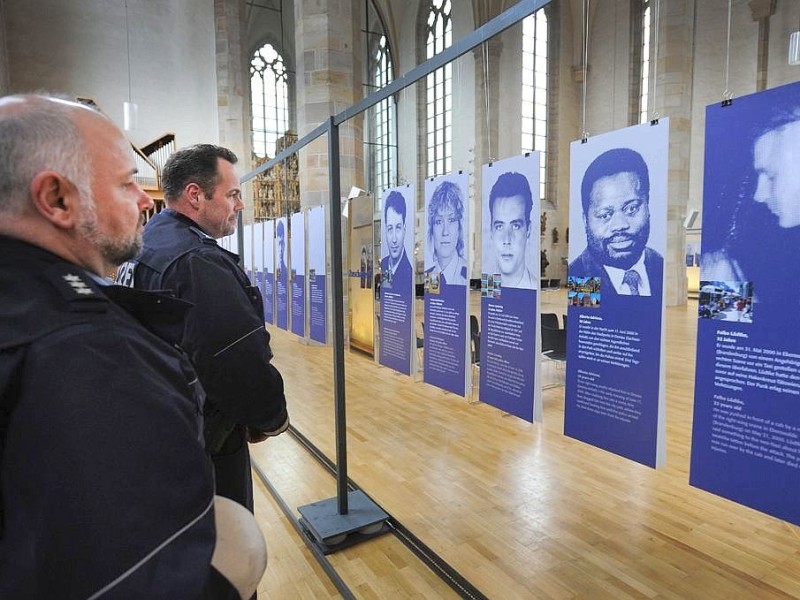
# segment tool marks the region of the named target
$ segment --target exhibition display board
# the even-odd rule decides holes
[[[424,381],[443,389],[464,396],[466,387],[467,337],[467,296],[469,276],[467,254],[468,214],[465,208],[468,195],[468,175],[460,171],[425,180],[425,198],[424,325]]]
[[[530,153],[483,165],[482,238],[480,348],[480,400],[528,421],[541,420],[538,348],[539,240],[539,153]]]
[[[243,226],[243,251],[241,256],[244,266],[245,272],[252,285],[254,282],[254,267],[253,244],[253,224],[248,224]]]
[[[796,256],[800,243],[800,83],[795,83],[706,107],[705,166],[694,418],[693,422],[690,484],[800,526],[800,409],[800,341],[796,335],[800,328],[800,263]]]
[[[308,267],[309,297],[309,333],[311,339],[324,344],[327,340],[327,293],[326,272],[327,248],[325,228],[325,206],[320,206],[310,210],[308,214]]]
[[[291,280],[291,331],[301,337],[305,337],[305,287],[306,273],[305,250],[305,215],[302,211],[291,215],[290,258]]]
[[[236,231],[232,234],[224,237],[218,240],[218,244],[223,248],[235,254],[239,254],[238,243],[238,237]]]
[[[254,266],[253,273],[254,284],[258,289],[262,296],[262,306],[264,302],[263,298],[264,292],[265,265],[264,242],[264,222],[257,222],[253,224],[253,262]]]
[[[274,314],[275,258],[274,246],[275,224],[275,220],[269,220],[264,223],[264,266],[265,272],[263,280],[262,297],[263,295],[265,321],[270,324],[274,324]]]
[[[288,231],[286,217],[281,217],[276,220],[275,237],[275,257],[276,261],[275,265],[276,313],[276,322],[277,326],[283,329],[288,329],[289,297],[288,283],[289,279],[287,248],[286,239]]]
[[[569,247],[567,357],[564,434],[654,468],[665,462],[664,345],[664,309],[663,290],[666,231],[669,123],[667,118],[571,143],[570,243]]]
[[[414,326],[414,274],[411,259],[413,255],[415,197],[412,186],[408,185],[384,191],[381,227],[381,277],[380,300],[380,346],[379,359],[381,364],[410,376],[412,364],[412,345]]]

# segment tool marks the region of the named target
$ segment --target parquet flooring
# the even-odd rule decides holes
[[[346,353],[346,378],[349,476],[382,506],[490,598],[595,599],[649,598],[660,599],[800,598],[800,531],[791,525],[689,486],[688,478],[694,375],[696,303],[667,309],[667,466],[656,471],[563,436],[563,385],[544,390],[544,423],[530,424],[378,366],[363,353]],[[335,458],[332,349],[301,344],[295,336],[271,327],[275,363],[284,375],[293,425],[331,458]],[[335,568],[357,598],[453,598],[458,596],[389,534],[330,556]],[[257,514],[270,546],[270,564],[259,590],[264,598],[338,598],[337,592],[263,488],[257,490]],[[335,482],[291,437],[285,435],[253,447],[253,458],[292,508],[335,495]],[[542,293],[542,312],[563,312],[563,293]],[[541,370],[546,384],[559,376],[551,364]]]

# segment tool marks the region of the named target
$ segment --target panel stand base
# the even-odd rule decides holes
[[[326,555],[386,533],[389,529],[385,522],[389,516],[373,502],[360,490],[348,492],[348,515],[339,515],[337,498],[331,498],[297,508],[302,516],[299,521],[313,543]]]

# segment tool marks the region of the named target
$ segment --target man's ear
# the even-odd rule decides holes
[[[195,210],[199,210],[201,204],[203,200],[202,196],[204,195],[202,189],[198,184],[194,183],[189,183],[185,189],[185,195],[187,198],[189,203]]]
[[[81,199],[77,188],[63,176],[53,171],[44,171],[37,174],[32,180],[30,189],[35,211],[55,226],[62,229],[69,229],[75,226],[80,215]]]

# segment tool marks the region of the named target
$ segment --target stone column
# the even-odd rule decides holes
[[[239,158],[238,170],[243,174],[250,171],[252,166],[251,154],[249,84],[246,78],[249,73],[248,61],[243,43],[244,31],[245,0],[214,0],[217,77],[217,98],[219,125],[219,144],[232,150]],[[245,223],[253,221],[252,194],[247,193],[251,186],[245,186],[245,207],[243,218]]]
[[[765,90],[767,86],[770,28],[770,18],[775,12],[776,3],[775,0],[751,0],[748,4],[751,11],[752,19],[758,22],[759,27],[758,32],[758,48],[757,69],[756,90],[759,91]]]
[[[295,0],[294,5],[297,70],[297,122],[299,139],[333,116],[362,99],[363,59],[361,32],[361,2],[357,0]],[[329,204],[328,137],[323,135],[301,151],[299,157],[300,203],[303,208]],[[341,194],[346,197],[352,186],[364,187],[362,114],[339,126]],[[349,344],[350,329],[349,322],[350,309],[348,297],[348,255],[349,239],[346,221],[343,220],[343,271],[345,330],[345,345]],[[328,314],[333,315],[332,294],[328,294]],[[332,338],[332,317],[329,321],[329,340]],[[330,211],[327,211],[327,228],[330,229]]]
[[[361,14],[359,0],[296,0],[294,4],[296,33],[298,134],[300,139],[328,119],[361,99],[363,74],[360,26]],[[323,136],[300,153],[300,188],[301,206],[310,207],[328,203],[328,167],[327,136]],[[340,142],[341,188],[344,195],[354,186],[364,187],[363,150],[363,117],[360,115],[340,126]]]
[[[686,213],[689,194],[689,172],[691,137],[691,111],[693,71],[693,45],[695,0],[673,0],[668,3],[662,3],[659,36],[655,98],[655,109],[659,115],[670,117],[670,127],[668,194],[667,250],[665,258],[665,296],[667,306],[682,305],[687,302],[687,280],[684,256],[685,234],[683,223]]]
[[[482,246],[482,231],[481,192],[483,188],[482,175],[482,166],[492,160],[498,160],[499,116],[499,94],[501,63],[503,44],[499,36],[495,36],[473,50],[475,65],[475,143],[472,168],[474,186],[469,187],[474,196],[469,204],[469,222],[474,224],[472,229],[475,235],[468,241],[475,244],[470,249],[471,256],[480,258]],[[480,277],[480,260],[476,260],[469,277]]]

